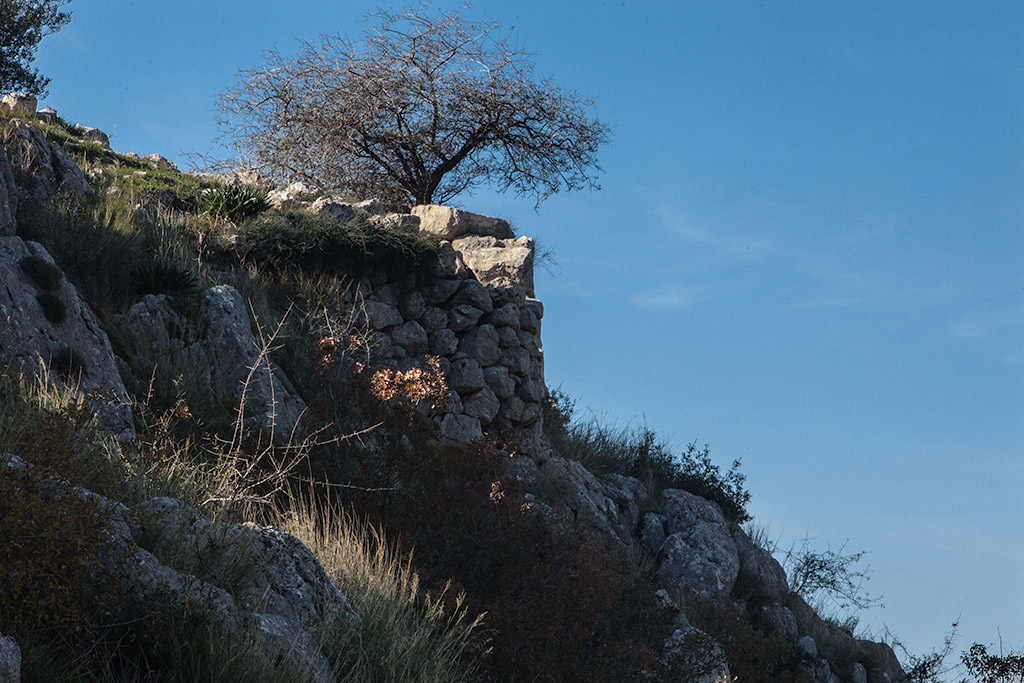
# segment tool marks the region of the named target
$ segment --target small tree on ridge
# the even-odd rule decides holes
[[[558,88],[549,80],[535,81],[531,59],[497,21],[471,22],[459,11],[430,14],[426,8],[397,11],[379,10],[369,16],[377,21],[359,44],[338,36],[304,43],[296,59],[287,60],[277,51],[269,51],[262,66],[241,72],[239,82],[220,97],[221,123],[227,127],[223,139],[245,157],[244,161],[275,180],[301,180],[325,190],[342,190],[363,198],[377,196],[393,207],[445,202],[465,191],[486,183],[535,198],[537,202],[562,189],[594,188],[597,147],[608,139],[608,127],[587,114],[592,100]]]

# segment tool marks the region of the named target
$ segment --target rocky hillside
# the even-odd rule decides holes
[[[780,563],[743,531],[748,495],[735,468],[723,474],[704,449],[672,453],[651,438],[615,438],[572,421],[571,404],[545,386],[540,304],[533,287],[534,244],[500,220],[441,206],[417,206],[408,214],[385,213],[376,201],[326,195],[297,184],[278,190],[247,174],[184,174],[163,158],[117,154],[101,131],[68,124],[29,98],[9,96],[0,115],[0,394],[0,680],[553,681],[795,681],[894,683],[906,677],[891,649],[819,616],[790,586]]]

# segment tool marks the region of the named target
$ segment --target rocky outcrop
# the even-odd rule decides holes
[[[72,389],[87,397],[95,406],[107,429],[120,438],[134,437],[134,427],[127,396],[108,337],[92,312],[41,245],[15,237],[1,237],[0,243],[0,359],[31,378],[43,377],[49,381]]]
[[[639,540],[634,536],[641,517],[638,502],[643,496],[643,487],[637,479],[616,475],[600,478],[587,471],[580,462],[564,458],[548,450],[541,455],[514,457],[509,464],[509,474],[518,479],[525,493],[524,499],[556,526],[568,529],[574,527],[595,531],[617,539],[631,555],[639,552]]]
[[[197,610],[211,622],[250,641],[266,660],[304,680],[327,683],[335,680],[331,667],[305,626],[320,623],[354,622],[358,617],[343,594],[332,583],[314,556],[298,539],[275,528],[249,524],[216,526],[176,499],[156,498],[132,509],[83,488],[56,481],[50,485],[51,497],[56,506],[65,495],[91,499],[106,521],[108,542],[94,560],[95,566],[107,568],[106,574],[117,577],[119,593],[125,604],[160,604],[162,609]],[[194,565],[203,569],[206,578],[201,578],[163,562],[145,547],[187,562],[203,559]],[[0,476],[9,471],[31,472],[33,466],[10,454],[0,454]],[[209,561],[214,553],[221,561]]]
[[[130,360],[136,376],[147,377],[156,372],[182,377],[193,395],[207,395],[234,416],[240,411],[246,424],[257,428],[281,440],[287,440],[297,427],[306,407],[289,380],[270,359],[266,350],[269,340],[261,340],[253,333],[249,315],[240,294],[232,286],[222,285],[207,289],[200,297],[200,314],[198,320],[189,321],[174,310],[166,295],[148,295],[115,320],[135,338]]]
[[[682,490],[667,490],[662,493],[666,504],[666,538],[658,552],[658,578],[663,585],[682,591],[687,595],[704,598],[717,598],[728,594],[734,586],[740,567],[739,555],[727,522],[717,504]]]
[[[4,105],[17,115],[28,116],[32,116],[36,113],[36,109],[38,102],[36,97],[30,94],[24,93],[10,93],[3,96],[2,103]]]
[[[420,219],[420,229],[444,240],[451,241],[464,235],[487,236],[503,239],[513,239],[514,235],[508,222],[502,219],[476,214],[450,207],[435,205],[419,205],[412,208],[411,213]]]
[[[37,129],[24,121],[14,118],[5,125],[10,127],[5,145],[7,152],[7,158],[16,183],[18,206],[42,206],[61,194],[78,200],[90,192],[88,181],[83,172],[61,147],[50,141]]]
[[[231,557],[245,564],[246,579],[243,585],[234,587],[233,598],[239,608],[252,612],[266,612],[300,625],[333,615],[354,613],[348,600],[331,581],[310,550],[295,537],[276,528],[249,523],[225,526],[215,525],[178,500],[169,498],[156,498],[136,506],[133,516],[139,524],[132,530],[135,541],[148,537],[149,541],[196,558],[208,557],[215,553],[223,557]]]

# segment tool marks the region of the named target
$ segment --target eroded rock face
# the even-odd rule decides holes
[[[15,221],[18,195],[13,174],[5,149],[0,145],[0,236],[13,236],[15,232]]]
[[[659,552],[658,580],[668,588],[681,590],[688,595],[704,598],[716,598],[729,593],[735,584],[740,567],[738,550],[729,530],[729,525],[717,505],[700,497],[685,491],[672,489],[663,492],[666,505],[666,538]]]
[[[0,359],[31,378],[43,376],[51,382],[72,388],[89,399],[94,405],[107,430],[121,438],[133,438],[135,433],[127,396],[108,337],[89,307],[81,298],[75,288],[63,275],[47,251],[40,244],[15,237],[1,237],[0,242]],[[33,269],[44,272],[34,277],[28,273]],[[27,270],[23,262],[36,264]]]

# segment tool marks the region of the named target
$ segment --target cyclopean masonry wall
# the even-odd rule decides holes
[[[402,370],[425,366],[429,355],[438,358],[451,390],[451,403],[441,419],[442,433],[449,438],[466,441],[482,435],[484,429],[516,430],[525,436],[540,436],[542,421],[541,401],[546,397],[541,331],[543,305],[535,297],[533,278],[534,241],[527,237],[515,238],[507,221],[446,207],[430,205],[413,207],[411,214],[385,213],[377,201],[348,204],[317,196],[298,184],[270,194],[273,204],[306,208],[345,220],[361,212],[377,224],[399,230],[418,230],[442,237],[440,261],[425,281],[378,272],[354,282],[345,299],[355,323],[369,331],[372,361]]]
[[[442,260],[434,278],[419,287],[379,279],[360,281],[352,303],[363,313],[367,325],[374,333],[374,360],[403,370],[423,365],[428,355],[438,357],[451,391],[451,405],[440,423],[445,437],[466,441],[481,435],[484,428],[525,430],[539,437],[542,417],[541,402],[546,395],[541,334],[542,303],[534,297],[533,278],[534,242],[529,238],[514,239],[507,222],[445,207],[421,206],[403,220],[419,218],[419,230],[436,233],[444,227],[452,239],[442,242]],[[394,215],[385,218],[398,223]]]

